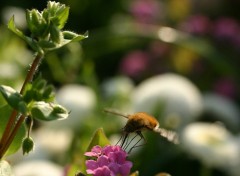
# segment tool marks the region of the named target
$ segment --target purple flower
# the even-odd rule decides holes
[[[118,175],[123,176],[127,176],[130,172],[130,170],[132,166],[132,162],[126,160],[127,154],[120,146],[105,146],[103,149],[99,146],[94,146],[91,151],[92,152],[86,152],[85,155],[88,156],[92,157],[94,159],[88,160],[86,162],[87,172],[88,174],[92,174],[94,176],[114,176]]]

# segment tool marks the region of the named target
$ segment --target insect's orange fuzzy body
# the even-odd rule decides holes
[[[112,110],[105,109],[104,111],[112,114],[121,116],[127,119],[128,119],[126,124],[123,129],[123,135],[120,139],[119,141],[122,139],[121,147],[127,148],[131,142],[136,136],[140,136],[140,140],[137,141],[129,151],[129,153],[130,153],[132,149],[142,145],[136,145],[143,139],[145,142],[145,139],[141,132],[144,130],[148,130],[153,131],[160,134],[160,135],[164,137],[170,141],[174,143],[178,143],[178,138],[175,132],[163,129],[164,128],[159,128],[159,122],[152,116],[144,112],[140,112],[129,115],[125,115],[116,111]],[[127,139],[130,133],[136,133],[136,135],[129,143]]]
[[[128,120],[124,128],[124,131],[128,133],[130,133],[145,130],[149,130],[153,131],[153,130],[158,128],[159,126],[159,124],[157,120],[153,117],[144,112],[139,112],[131,115],[128,115]]]

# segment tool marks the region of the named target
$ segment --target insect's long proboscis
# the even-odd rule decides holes
[[[106,109],[102,110],[107,113],[110,113],[116,115],[121,116],[128,119],[128,115],[126,115],[115,110],[111,109],[104,108]]]

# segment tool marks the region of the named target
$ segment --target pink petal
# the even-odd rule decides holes
[[[99,145],[95,146],[91,149],[91,152],[87,152],[83,155],[93,157],[98,157],[100,154],[101,156],[102,150],[101,146],[97,146]]]
[[[119,151],[114,153],[113,152],[109,154],[109,157],[110,161],[120,164],[123,164],[125,162],[126,156],[127,156],[125,152]]]
[[[91,171],[89,170],[96,170],[94,169],[98,168],[98,163],[96,161],[92,160],[87,160],[86,163],[87,170]]]
[[[95,170],[95,174],[92,176],[113,176],[111,173],[111,172],[107,166],[102,166],[104,167],[100,167]]]
[[[99,167],[105,166],[109,164],[109,161],[107,156],[103,155],[101,156],[97,159],[97,163]]]
[[[127,176],[130,172],[130,170],[132,166],[132,162],[128,161],[126,161],[125,164],[121,165],[120,170],[119,168],[121,176]]]
[[[116,175],[120,173],[119,167],[120,169],[119,165],[113,162],[108,165],[108,166],[111,171]]]

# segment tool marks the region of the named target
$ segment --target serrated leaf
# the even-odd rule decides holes
[[[1,160],[0,161],[0,176],[14,176],[12,171],[11,167],[7,161]]]
[[[69,113],[65,108],[57,104],[52,103],[48,103],[41,101],[37,102],[34,102],[31,106],[31,116],[36,119],[40,120],[49,121],[56,120],[60,120],[64,119],[68,117]]]
[[[25,102],[23,100],[22,95],[12,88],[8,86],[2,85],[0,87],[0,91],[7,102],[11,107],[19,111],[23,114],[26,114],[27,110],[27,106]]]
[[[6,156],[14,153],[20,148],[22,144],[22,140],[25,136],[25,130],[24,125],[21,125],[21,126],[16,135],[12,143],[7,151],[5,155],[7,155]],[[7,105],[0,107],[0,135],[1,137],[6,126],[11,113],[13,109],[9,106]]]

